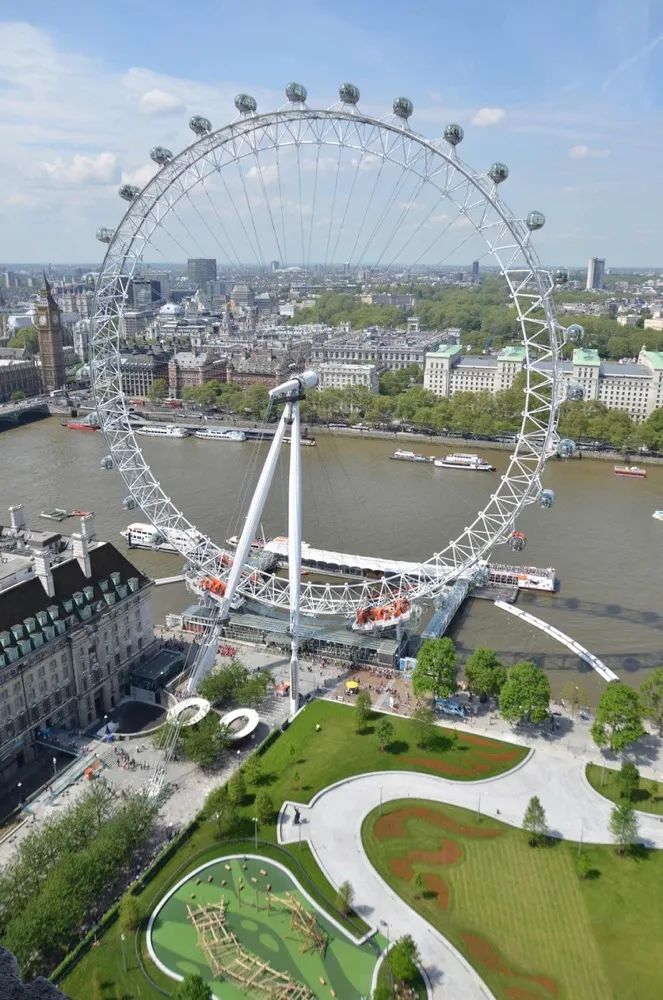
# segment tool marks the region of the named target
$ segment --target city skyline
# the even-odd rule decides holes
[[[332,13],[313,4],[304,21],[286,9],[276,19],[269,5],[257,5],[249,23],[238,4],[229,4],[223,17],[214,4],[200,4],[197,15],[205,36],[223,39],[237,30],[251,32],[250,57],[244,45],[207,49],[184,11],[131,10],[133,31],[126,33],[125,3],[110,11],[67,1],[51,11],[44,3],[6,4],[0,67],[0,178],[3,184],[0,248],[2,261],[94,261],[103,255],[93,236],[100,225],[116,225],[124,211],[116,191],[122,181],[143,186],[155,170],[147,152],[159,142],[177,151],[190,142],[187,120],[193,112],[208,115],[217,127],[235,118],[234,95],[244,89],[257,98],[259,110],[284,105],[284,85],[293,78],[308,86],[310,106],[331,106],[344,79],[360,86],[362,110],[382,116],[389,112],[393,98],[403,93],[414,101],[413,128],[429,136],[438,136],[449,121],[458,121],[467,131],[461,154],[477,170],[504,159],[511,171],[503,196],[518,215],[536,207],[546,214],[547,224],[535,239],[542,260],[580,267],[594,254],[616,266],[655,267],[658,262],[658,234],[648,201],[660,169],[663,8],[590,3],[579,11],[568,2],[522,19],[518,3],[503,3],[496,8],[482,2],[443,12],[424,2],[404,20],[395,4],[354,8],[339,2]],[[503,59],[503,51],[517,42],[517,59]],[[319,60],[321,38],[332,59]],[[554,59],[541,59],[541,40]]]

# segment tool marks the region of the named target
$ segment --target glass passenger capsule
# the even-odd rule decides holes
[[[508,542],[509,547],[514,551],[522,551],[526,547],[527,539],[526,535],[520,531],[513,531],[509,537]]]
[[[101,242],[107,244],[111,242],[114,236],[114,230],[112,229],[102,227],[97,230],[96,235],[96,239]]]
[[[399,97],[394,100],[392,108],[394,115],[405,120],[407,120],[412,114],[414,109],[412,101],[404,97]]]
[[[443,135],[445,139],[450,145],[455,146],[462,142],[464,135],[464,130],[458,123],[451,123],[445,127]]]
[[[295,82],[290,82],[286,87],[285,91],[287,99],[292,103],[305,103],[307,96],[307,89],[302,85]]]
[[[583,341],[585,333],[584,328],[579,324],[571,324],[566,329],[566,339],[571,343],[577,344]]]
[[[555,492],[551,489],[543,489],[540,493],[538,499],[539,506],[545,509],[549,509],[554,505],[556,498]]]
[[[561,439],[558,444],[557,451],[558,456],[562,458],[567,458],[572,456],[576,450],[575,442],[571,439]]]
[[[150,156],[153,161],[159,165],[163,165],[173,159],[173,155],[172,151],[165,147],[159,146],[155,146],[150,151]]]
[[[359,88],[350,83],[343,83],[339,89],[339,97],[342,103],[347,104],[355,105],[358,103],[360,96]]]
[[[581,401],[584,397],[584,387],[578,382],[571,382],[567,385],[566,394],[566,399],[569,401]]]
[[[127,511],[135,509],[137,505],[136,501],[134,497],[130,495],[127,496],[122,499],[122,508]]]
[[[561,285],[567,283],[568,279],[568,272],[565,270],[560,268],[555,270],[553,277],[556,284]]]
[[[100,467],[105,470],[109,470],[113,468],[114,464],[114,461],[111,455],[105,455],[100,461]]]
[[[195,115],[189,119],[189,127],[196,135],[201,136],[206,134],[212,131],[212,125],[209,119],[203,116]]]
[[[488,175],[495,185],[500,184],[508,178],[509,172],[508,168],[505,163],[498,162],[493,163],[488,172]]]
[[[247,94],[242,93],[237,95],[234,102],[237,110],[242,114],[251,114],[256,112],[257,108],[257,102],[255,98]]]
[[[138,197],[140,190],[137,186],[129,184],[124,184],[119,188],[118,193],[121,198],[129,202],[133,201]]]
[[[545,223],[545,217],[543,213],[535,210],[528,213],[525,221],[528,229],[534,231],[542,228]]]

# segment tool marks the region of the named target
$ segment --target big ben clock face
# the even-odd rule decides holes
[[[48,320],[46,315],[45,314],[41,314],[40,316],[39,314],[38,322],[40,327],[45,327],[47,324]]]
[[[52,317],[51,318],[51,323],[53,327],[57,327],[59,324],[59,317],[57,313],[53,313]]]

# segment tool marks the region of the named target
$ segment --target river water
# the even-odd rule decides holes
[[[516,560],[505,546],[494,553],[494,560],[556,567],[562,586],[556,595],[520,594],[518,605],[570,634],[629,682],[639,685],[653,667],[663,664],[663,523],[652,519],[652,511],[663,506],[663,466],[649,466],[647,480],[621,480],[614,476],[610,461],[550,461],[544,483],[556,491],[558,501],[550,511],[530,506],[517,526],[528,534],[528,547]],[[481,507],[509,460],[506,452],[471,449],[485,455],[498,468],[495,474],[475,474],[387,460],[397,445],[391,441],[319,435],[317,447],[302,449],[305,541],[324,548],[414,560],[426,558],[457,535]],[[9,521],[4,512],[11,503],[24,503],[30,525],[57,528],[57,523],[38,519],[39,511],[52,506],[95,510],[98,535],[127,550],[118,532],[131,520],[146,520],[140,511],[124,512],[120,503],[126,491],[116,472],[100,470],[99,462],[106,449],[101,433],[70,432],[57,417],[0,433],[0,522]],[[247,504],[246,492],[255,482],[266,444],[186,440],[141,439],[156,476],[197,527],[221,541],[240,528]],[[479,645],[496,648],[507,661],[535,657],[549,672],[557,693],[573,682],[594,701],[604,683],[569,652],[540,631],[502,612],[487,601],[469,600],[458,615],[450,632],[463,656]],[[266,536],[287,533],[287,445],[262,522]],[[173,555],[135,550],[130,557],[144,572],[159,577],[178,572],[181,562]],[[154,590],[155,620],[192,602],[182,586],[166,586]],[[424,443],[410,446],[441,455],[452,449]],[[61,524],[64,533],[77,529],[75,518]]]

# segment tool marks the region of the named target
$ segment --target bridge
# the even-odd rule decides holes
[[[493,603],[499,608],[541,630],[567,647],[585,662],[589,664],[605,681],[609,682],[619,680],[618,675],[605,665],[599,658],[583,647],[575,640],[560,630],[529,613],[503,601],[498,600]]]
[[[50,415],[48,397],[35,397],[32,398],[4,404],[0,404],[0,426],[4,423],[18,424],[25,418],[34,418],[38,416],[44,416],[46,417]]]

